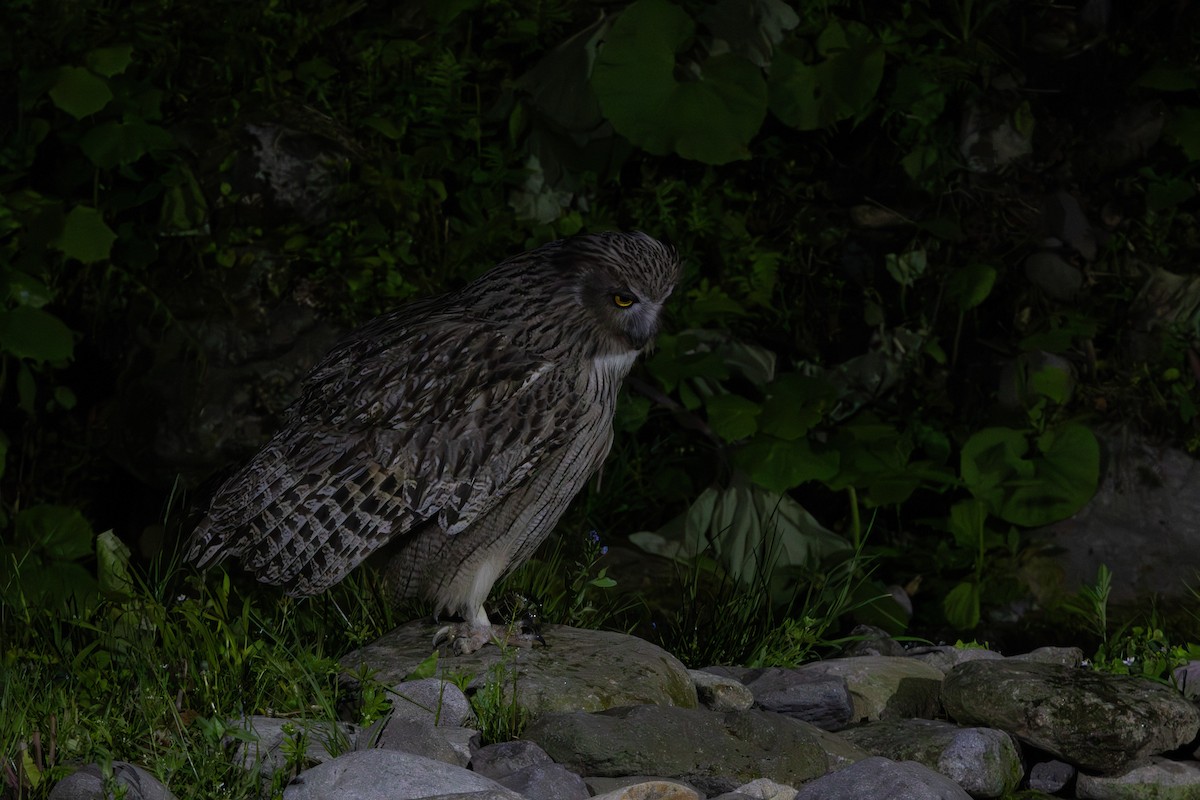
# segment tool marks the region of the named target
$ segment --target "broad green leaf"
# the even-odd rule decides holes
[[[806,64],[782,50],[774,54],[769,85],[769,106],[772,113],[789,126],[804,131],[815,130],[837,121],[818,100],[821,89],[822,74],[818,66]]]
[[[786,495],[735,482],[734,486],[721,490],[710,488],[697,498],[692,507],[656,532],[639,532],[630,536],[631,541],[649,551],[689,563],[710,554],[738,581],[746,586],[769,586],[775,601],[788,597],[790,575],[816,567],[824,558],[851,550],[844,538],[826,529],[800,505]]]
[[[49,91],[49,95],[56,106],[78,120],[102,110],[113,97],[105,81],[83,67],[64,67],[59,70],[57,79]]]
[[[149,151],[169,149],[174,146],[174,140],[164,128],[138,120],[127,122],[108,121],[95,126],[82,136],[79,142],[80,148],[96,166],[106,169],[135,162]]]
[[[1070,373],[1065,369],[1047,364],[1029,375],[1029,387],[1038,395],[1045,397],[1058,404],[1063,404],[1069,399],[1072,386],[1072,379]]]
[[[37,387],[28,361],[22,360],[19,364],[16,382],[17,386],[18,408],[30,417],[36,413],[36,405]]]
[[[53,392],[54,401],[65,410],[70,410],[74,408],[77,403],[77,398],[73,391],[68,387],[64,386],[55,386]]]
[[[45,553],[50,559],[68,561],[80,559],[92,553],[94,537],[91,526],[78,509],[50,504],[28,507],[17,514],[15,522],[15,534],[18,542]]]
[[[6,271],[5,276],[8,285],[7,292],[8,299],[20,306],[26,306],[34,308],[41,308],[52,300],[54,295],[51,289],[40,279],[20,270],[14,268]]]
[[[29,307],[19,307],[10,311],[0,311],[0,352],[4,352],[19,358],[27,358],[39,362],[59,362],[72,357],[74,340],[70,329],[58,318],[40,309]]]
[[[862,113],[875,96],[882,80],[885,54],[881,44],[869,29],[858,23],[843,24],[835,20],[828,25],[817,39],[817,51],[825,59],[815,64],[807,64],[783,50],[776,51],[772,60],[769,87],[770,110],[786,124],[801,130],[814,130]]]
[[[129,45],[119,45],[109,47],[99,48],[88,53],[85,58],[88,67],[94,72],[105,77],[111,77],[123,73],[132,61],[133,46]]]
[[[67,216],[61,233],[51,244],[63,252],[67,257],[74,258],[86,264],[104,260],[109,257],[116,235],[106,224],[100,211],[86,206],[76,206]]]
[[[922,249],[900,254],[890,253],[885,256],[885,263],[887,271],[897,282],[906,287],[912,286],[915,282],[924,272],[927,266],[926,252]]]
[[[402,680],[406,681],[413,680],[418,680],[435,676],[437,671],[439,652],[435,649]]]
[[[1195,69],[1183,69],[1165,64],[1161,64],[1150,68],[1135,81],[1136,86],[1162,91],[1177,92],[1190,91],[1197,88],[1197,75]]]
[[[296,78],[302,81],[310,83],[318,83],[326,81],[338,73],[338,69],[324,59],[319,57],[299,63],[295,69]]]
[[[128,566],[132,551],[110,529],[98,535],[96,539],[96,550],[98,569],[98,581],[101,591],[108,596],[131,596],[135,586]]]
[[[1016,488],[1001,510],[1000,517],[1008,522],[1029,527],[1045,525],[1068,517],[1080,510],[1094,495],[1099,482],[1100,464],[1099,444],[1091,430],[1081,424],[1071,424],[1047,431],[1037,438],[1037,447],[1041,454],[1037,468],[1036,480]]]
[[[917,221],[916,227],[944,240],[952,242],[962,242],[966,238],[958,221],[945,215]]]
[[[629,392],[623,392],[619,397],[614,418],[614,428],[619,431],[630,432],[640,429],[648,418],[651,407],[651,400],[639,395],[634,395]]]
[[[1193,162],[1200,161],[1200,108],[1186,107],[1175,110],[1167,123],[1165,130],[1166,136],[1180,147],[1189,160]]]
[[[372,115],[361,120],[361,124],[373,129],[387,138],[396,141],[400,140],[404,136],[404,132],[400,129],[388,118]]]
[[[181,231],[195,230],[207,219],[208,213],[207,201],[197,180],[191,170],[184,165],[171,170],[164,175],[163,182],[166,187],[159,217],[160,223],[165,227]]]
[[[868,27],[856,22],[847,22],[843,25],[835,21],[830,23],[818,38],[817,44],[818,52],[827,57],[825,64],[829,89],[838,105],[837,112],[843,117],[850,117],[861,112],[875,96],[881,83],[884,69],[885,53],[882,45]]]
[[[975,551],[979,550],[984,540],[986,519],[988,514],[986,504],[977,499],[957,503],[950,508],[949,529],[957,544],[963,548]]]
[[[961,454],[961,473],[964,481],[973,495],[986,503],[993,512],[997,512],[1003,501],[1005,482],[1011,479],[1027,479],[1033,477],[1033,464],[1023,458],[1029,446],[1024,433],[1010,428],[994,427],[980,430],[973,434],[963,446]]]
[[[714,36],[714,41],[762,68],[770,65],[773,49],[784,37],[785,32],[796,27],[800,20],[796,12],[784,0],[720,0],[705,7],[699,17],[700,22]]]
[[[731,442],[746,438],[754,434],[757,429],[756,419],[761,411],[759,404],[738,395],[730,394],[722,394],[709,397],[706,403],[708,422],[711,429],[727,442]]]
[[[943,612],[948,622],[957,629],[962,630],[972,629],[978,625],[980,618],[980,595],[978,585],[972,582],[962,582],[953,588],[943,600]]]
[[[956,304],[960,311],[967,311],[980,305],[987,297],[993,288],[997,273],[993,267],[981,264],[971,264],[954,271],[946,282],[947,297]]]
[[[463,12],[473,10],[483,4],[483,0],[425,0],[422,4],[426,14],[437,23],[446,24],[450,22]]]
[[[1159,211],[1175,207],[1189,200],[1196,195],[1196,191],[1191,182],[1183,177],[1152,182],[1146,189],[1146,203],[1148,210]]]
[[[787,441],[760,434],[740,449],[735,456],[735,462],[757,485],[779,493],[811,480],[827,481],[838,472],[838,453],[831,451],[817,453],[806,439]]]
[[[794,440],[805,436],[809,429],[818,424],[837,399],[837,388],[825,378],[811,377],[793,373],[780,375],[766,387],[766,397],[758,423],[762,431],[783,440]]]
[[[919,145],[900,159],[901,166],[912,179],[919,179],[935,166],[940,161],[940,152],[936,147],[925,145]]]
[[[898,430],[892,425],[870,416],[864,416],[841,426],[830,444],[840,455],[839,471],[825,483],[835,491],[854,486],[865,493],[863,499],[873,505],[886,505],[903,502],[926,480],[941,483],[947,482],[945,470],[927,461],[910,462],[914,445],[911,436]]]
[[[682,157],[711,164],[721,164],[749,157],[748,143],[761,127],[766,112],[767,90],[760,68],[732,53],[713,56],[698,64],[677,64],[677,59],[695,36],[695,23],[687,13],[668,0],[638,0],[622,11],[607,34],[595,62],[591,84],[604,115],[618,132],[650,153],[663,156],[674,151]]]
[[[889,102],[892,108],[924,126],[930,125],[943,113],[946,102],[946,93],[939,82],[920,68],[906,63],[896,70],[895,88]]]
[[[972,494],[987,504],[991,512],[1007,522],[1028,527],[1042,526],[1066,518],[1083,507],[1094,494],[1099,480],[1099,445],[1091,431],[1080,424],[1069,424],[1060,428],[1048,430],[1037,438],[1037,452],[1026,457],[1030,447],[1024,432],[1006,428],[988,428],[974,434],[962,448],[962,475]]]

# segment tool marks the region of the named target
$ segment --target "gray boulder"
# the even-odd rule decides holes
[[[942,698],[949,715],[962,724],[975,724],[1005,730],[1028,743],[1083,768],[1098,771],[1114,771],[1139,759],[1178,748],[1193,740],[1200,729],[1200,711],[1173,688],[1132,676],[1118,676],[1051,664],[1006,660],[970,662],[953,669],[946,677]]]
[[[683,780],[708,794],[724,793],[761,776],[792,786],[826,773],[830,762],[814,727],[795,719],[755,710],[723,713],[669,707],[637,706],[590,714],[581,712],[545,714],[528,727],[524,736],[538,743],[552,758],[585,776],[653,775]]]
[[[437,678],[427,678],[399,683],[390,690],[393,716],[406,719],[426,720],[438,726],[451,727],[468,727],[475,723],[475,715],[468,699],[455,683]]]
[[[1048,664],[1055,664],[1068,667],[1080,667],[1083,662],[1083,651],[1077,647],[1054,647],[1049,646],[1037,648],[1027,653],[1011,656],[1012,661],[1025,661]]]
[[[521,795],[488,778],[459,767],[405,752],[382,750],[367,750],[349,753],[300,773],[284,791],[283,800],[382,800],[435,798],[448,795],[476,800],[524,800]]]
[[[714,711],[739,711],[748,709],[754,705],[755,698],[751,690],[736,678],[701,670],[688,670],[695,686],[699,705]]]
[[[897,762],[873,756],[801,786],[794,800],[970,800],[970,795],[952,780],[916,762]]]
[[[913,719],[896,721],[881,721],[842,731],[841,736],[869,753],[898,761],[916,761],[953,780],[975,798],[1002,797],[1016,788],[1024,774],[1019,749],[1010,735],[1002,731],[988,728],[965,728],[941,721]]]
[[[112,777],[116,786],[125,789],[124,800],[175,800],[175,796],[161,782],[142,767],[123,761],[113,761],[112,766]],[[52,800],[107,800],[114,795],[105,789],[104,774],[99,764],[87,764],[57,783],[47,796]]]
[[[763,778],[755,780],[738,788],[732,792],[720,795],[709,800],[794,800],[798,789]]]
[[[236,724],[244,733],[225,737],[226,744],[237,743],[234,760],[248,770],[259,769],[266,779],[273,773],[287,767],[289,743],[304,742],[303,767],[327,761],[344,752],[354,749],[359,735],[358,727],[351,724],[299,718],[286,719],[256,715],[245,718]]]
[[[1048,794],[1057,794],[1063,791],[1075,777],[1077,772],[1074,766],[1058,760],[1036,762],[1029,770],[1028,788]]]
[[[696,691],[685,666],[663,649],[636,637],[612,632],[576,629],[564,626],[546,626],[542,631],[548,647],[502,649],[491,644],[472,654],[441,657],[437,665],[438,677],[464,672],[477,676],[468,688],[468,695],[494,678],[493,667],[511,672],[505,686],[506,702],[512,701],[512,685],[518,686],[515,703],[531,715],[557,711],[597,711],[618,706],[647,704],[672,705],[690,708],[697,706]],[[371,644],[342,657],[341,664],[351,674],[366,666],[383,682],[396,682],[412,672],[433,650],[432,641],[438,626],[417,621],[400,627]]]
[[[436,678],[428,678],[398,684],[391,689],[392,708],[389,714],[372,725],[360,738],[358,749],[378,748],[403,751],[465,767],[471,758],[472,743],[479,733],[468,726],[475,722],[475,715],[465,694],[453,683]]]
[[[1143,800],[1148,797],[1157,800],[1192,800],[1200,796],[1200,765],[1195,762],[1177,762],[1159,758],[1150,758],[1122,774],[1113,776],[1093,776],[1080,773],[1076,786],[1076,797],[1080,800]]]
[[[832,676],[844,679],[853,702],[853,721],[862,722],[883,719],[902,719],[914,717],[934,717],[939,707],[938,697],[944,675],[940,670],[907,657],[860,656],[848,658],[841,658],[807,664],[797,669],[799,673],[815,676]]]
[[[379,749],[402,751],[466,768],[471,758],[473,742],[477,742],[479,732],[469,728],[453,728],[436,726],[428,720],[398,718],[394,716],[388,716],[374,724],[360,739],[358,750]]]
[[[657,780],[639,781],[592,796],[592,800],[704,800],[702,795],[691,788],[679,783],[669,781]]]
[[[490,745],[477,750],[472,757],[471,767],[474,772],[486,776],[532,800],[587,800],[589,793],[587,786],[580,776],[555,763],[540,747],[529,741],[514,741]]]
[[[854,718],[854,703],[845,679],[841,675],[822,674],[802,669],[771,668],[709,667],[704,671],[719,675],[727,675],[741,681],[751,693],[755,704],[762,709],[799,719],[829,731],[840,730]]]
[[[988,649],[973,647],[960,647],[948,645],[928,646],[915,648],[910,652],[908,657],[933,667],[945,674],[959,664],[977,660],[997,660],[1005,658],[1002,654]]]

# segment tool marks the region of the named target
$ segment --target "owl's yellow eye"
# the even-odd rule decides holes
[[[611,296],[615,305],[620,308],[628,308],[634,304],[637,300],[633,296],[616,293]]]

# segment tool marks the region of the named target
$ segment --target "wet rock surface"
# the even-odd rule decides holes
[[[1192,741],[1200,730],[1200,711],[1173,688],[1140,678],[1104,674],[1066,666],[1009,659],[1002,661],[977,661],[957,667],[947,675],[941,698],[949,715],[962,722],[999,728],[1026,742],[1086,770],[1107,771],[1119,769],[1138,759],[1174,750]]]

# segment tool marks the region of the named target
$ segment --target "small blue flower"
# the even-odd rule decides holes
[[[607,555],[609,549],[608,546],[602,546],[600,550],[600,553],[602,556]]]
[[[592,530],[588,535],[589,538],[592,544],[597,544],[600,540],[600,536],[596,530]]]

